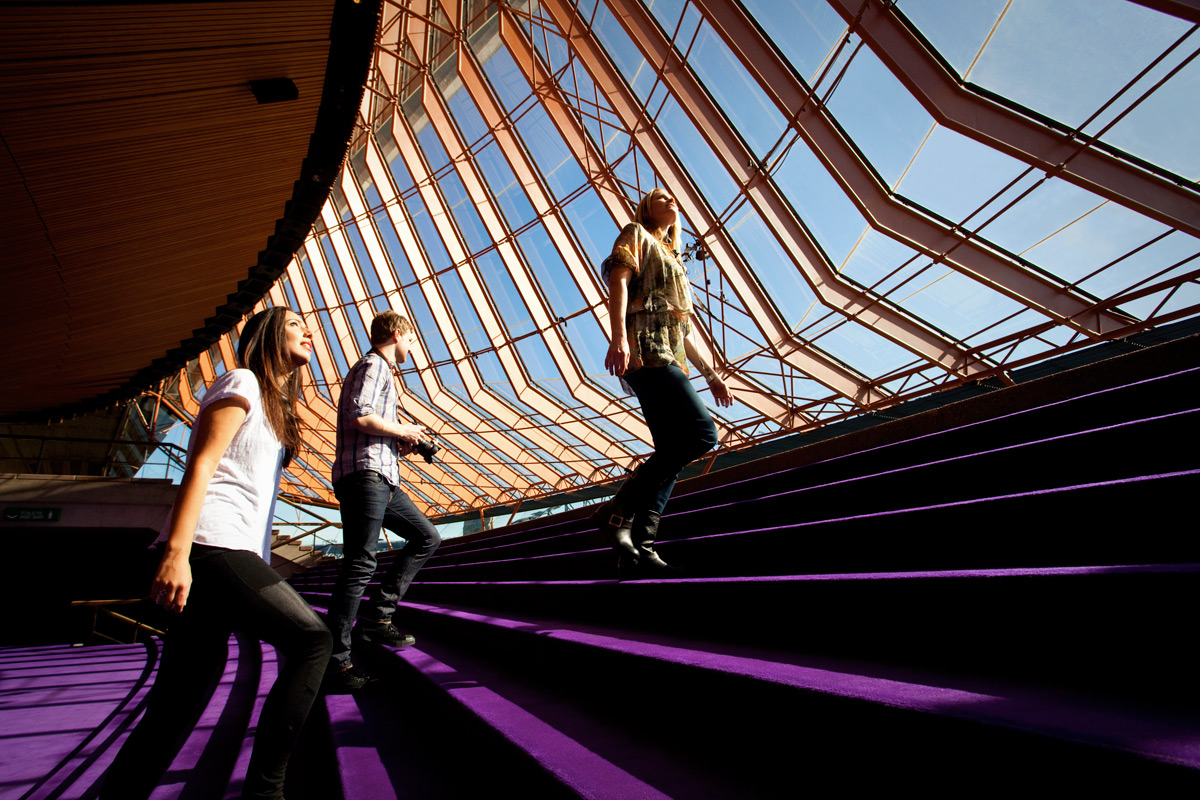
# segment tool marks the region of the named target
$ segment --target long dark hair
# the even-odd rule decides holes
[[[257,313],[247,321],[241,332],[238,349],[238,358],[241,365],[255,374],[259,385],[265,414],[270,428],[285,449],[284,466],[288,465],[301,443],[299,419],[297,408],[301,387],[301,370],[294,367],[290,356],[285,349],[285,328],[289,309],[285,306],[274,306]]]

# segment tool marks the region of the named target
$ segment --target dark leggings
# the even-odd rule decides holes
[[[717,432],[709,412],[688,379],[676,364],[663,367],[642,367],[624,377],[639,399],[644,417],[652,435],[655,450],[628,480],[629,511],[651,511],[661,514],[670,496],[679,472],[688,464],[713,448],[717,443]]]
[[[273,645],[285,659],[260,715],[242,797],[280,799],[289,755],[318,692],[331,647],[331,638],[325,625],[308,604],[255,553],[195,544],[191,553],[192,590],[184,611],[172,625],[165,644],[163,657],[144,715],[111,766],[100,797],[104,800],[140,800],[149,796],[198,719],[225,665],[229,634],[236,629]]]

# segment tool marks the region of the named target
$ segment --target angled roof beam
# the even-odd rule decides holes
[[[418,285],[448,346],[458,337],[447,305],[432,277],[432,270],[393,185],[392,178],[372,137],[367,146],[367,165],[401,245],[418,281]],[[413,355],[420,376],[432,403],[456,420],[486,440],[489,445],[504,453],[549,486],[554,488],[564,477],[546,466],[518,443],[497,430],[494,424],[481,418],[451,392],[443,390],[435,369],[431,370],[427,354],[419,348]],[[394,308],[401,305],[409,319],[413,318],[390,270],[380,271],[380,278]],[[408,130],[398,113],[392,127]],[[511,485],[519,487],[529,482],[515,476]],[[465,355],[460,346],[460,355]]]
[[[470,260],[468,251],[452,221],[453,217],[424,162],[418,155],[419,147],[408,126],[398,124],[402,117],[398,114],[392,130],[430,216],[483,325],[492,343],[502,343],[496,350],[507,375],[521,400],[598,450],[616,459],[625,459],[631,455],[627,450],[614,448],[607,438],[537,389],[526,374],[514,347],[507,343],[508,336],[499,315]],[[515,246],[508,238],[496,215],[488,229],[498,245],[498,251],[515,282],[542,338],[568,386],[574,389],[584,381],[569,356],[559,328],[542,305]],[[476,374],[465,343],[458,337],[446,336],[446,342],[459,372],[463,374],[471,399],[509,427],[526,426],[525,436],[547,451],[562,458],[564,463],[585,463],[587,459],[516,412],[505,403],[493,397]],[[425,95],[433,99],[424,104],[426,113],[434,123],[432,129],[449,153],[458,146],[457,137],[448,141],[443,137],[453,129],[436,99],[436,90],[427,84]],[[467,181],[473,200],[482,199],[482,180],[460,160],[456,160],[457,173]],[[487,224],[489,206],[476,209]]]
[[[525,194],[563,259],[605,336],[610,329],[606,297],[576,244],[554,200],[544,186],[537,170],[505,117],[505,112],[493,96],[486,78],[468,47],[460,51],[459,76],[513,171]],[[588,139],[575,125],[564,130],[557,119],[555,123],[568,146],[579,160],[580,167],[615,220],[628,220],[631,208],[599,154],[587,146]],[[645,442],[650,442],[649,432],[640,418],[630,412],[627,406],[594,389],[589,382],[571,383],[574,397]],[[739,376],[730,376],[733,388],[740,389],[747,405],[772,419],[789,420],[793,418],[787,406],[769,395],[763,388]],[[463,145],[456,138],[456,145],[464,157],[464,164],[459,170],[489,231],[499,243],[505,236],[505,229],[489,199],[477,198],[464,172],[476,173]],[[711,363],[719,363],[701,326],[696,326],[700,334],[697,343]],[[742,438],[718,418],[717,422],[723,441],[730,445]],[[542,96],[543,106],[553,118],[552,100]],[[513,273],[514,280],[526,280],[523,274]]]
[[[534,289],[534,281],[471,157],[440,101],[426,104],[428,118],[438,134],[471,201],[520,293],[532,320],[553,358],[571,395],[584,406],[627,431],[642,442],[648,443],[652,440],[644,422],[623,405],[595,388],[570,356],[570,349],[562,337],[562,332]],[[561,222],[550,210],[550,201],[527,163],[511,131],[496,131],[497,143],[521,183],[568,267],[573,273],[584,268]],[[538,410],[549,418],[567,426],[572,433],[605,455],[618,461],[626,462],[633,453],[609,440],[608,436],[576,419],[565,410],[554,406]],[[531,395],[543,403],[544,399],[529,379],[512,347],[496,348],[507,376],[523,401]],[[492,342],[504,342],[509,334],[489,301],[481,318]],[[467,91],[473,95],[482,85],[468,85],[482,77],[474,70],[474,63],[464,52],[460,56],[460,74]],[[478,277],[471,271],[471,282],[478,283]],[[486,296],[480,284],[474,290]]]
[[[313,432],[322,432],[324,437],[304,437],[308,444],[333,462],[336,455],[329,442],[336,437],[337,411],[311,384],[306,393],[305,402],[300,404],[302,422],[306,422]],[[451,497],[441,485],[431,489],[423,485],[422,490],[443,505],[452,509],[459,506],[468,507],[473,504],[473,496],[460,491]],[[343,375],[338,370],[336,362],[330,360],[327,367],[324,362],[320,366],[330,384],[330,391],[335,398],[341,396]],[[309,250],[313,275],[317,277],[317,281],[329,281],[329,265],[325,264],[324,255],[318,247]],[[296,303],[302,307],[294,309],[302,314],[313,312],[313,296],[308,293],[306,285],[301,281],[293,281]],[[347,334],[349,345],[334,342],[328,343],[329,347],[340,347],[348,363],[354,363],[358,358],[352,335]],[[323,333],[319,325],[313,331],[313,344]],[[428,425],[429,419],[420,419],[421,425]],[[326,204],[322,213],[328,213],[330,205]],[[358,278],[358,276],[347,276],[347,281]],[[479,484],[484,487],[492,480]],[[486,481],[483,476],[479,476],[479,481]],[[401,469],[408,469],[402,462]],[[339,314],[331,314],[336,320]]]
[[[622,122],[628,135],[636,142],[673,191],[686,217],[706,233],[707,244],[733,290],[737,293],[776,356],[823,385],[867,408],[887,401],[889,394],[868,385],[863,377],[794,336],[663,137],[647,121],[642,107],[573,6],[563,0],[550,0],[541,4],[568,38],[573,49]],[[530,55],[517,61],[544,102],[548,112],[562,131],[579,125],[569,105],[562,100],[555,79],[547,73],[511,11],[506,5],[499,30],[513,51]],[[783,426],[794,425],[794,410],[782,403],[778,413],[770,416]],[[601,165],[607,173],[601,154],[593,152],[586,156],[576,151],[581,166]],[[578,137],[563,136],[574,149],[583,141],[593,148],[584,131],[578,129]],[[749,405],[768,396],[754,394],[744,401]]]
[[[1136,3],[1191,22],[1195,24],[1200,24],[1200,0],[1131,0]]]
[[[992,366],[884,298],[850,285],[841,277],[811,237],[769,176],[750,166],[756,160],[692,71],[640,0],[608,0],[614,14],[649,63],[661,67],[663,79],[734,180],[770,227],[802,276],[825,306],[871,329],[922,358],[964,379],[989,370]]]
[[[973,92],[931,52],[891,6],[878,0],[827,0],[842,17],[938,123],[1046,172],[1193,236],[1200,236],[1200,194],[1100,150],[1088,147],[1083,139],[1051,128]]]
[[[538,91],[542,105],[614,219],[619,220],[618,227],[630,218],[632,206],[622,193],[602,154],[598,152],[559,91]],[[745,405],[788,428],[803,420],[792,407],[746,376],[738,373],[731,373],[726,381]],[[491,97],[482,74],[477,68],[473,78],[478,80],[478,94],[473,80],[467,80],[464,72],[464,82],[472,92],[477,105],[499,142],[512,144],[506,152],[521,152],[522,148],[504,117],[504,113]],[[606,336],[609,327],[606,303],[594,279],[589,277],[582,290]],[[709,333],[700,324],[693,329],[697,332],[696,343],[710,363],[719,364]],[[531,164],[522,172],[518,161],[512,164],[527,190],[527,196],[534,202],[532,187],[541,185]],[[736,430],[725,425],[718,415],[717,422],[720,435],[726,444],[735,444],[741,439]],[[527,54],[534,52],[527,40],[517,38],[518,46],[524,48],[513,52]],[[535,59],[530,68],[534,76],[546,74],[540,62]],[[507,21],[501,27],[502,31],[513,26]],[[533,88],[535,78],[527,74]],[[547,195],[544,201],[548,204],[552,202]]]
[[[1097,308],[1097,301],[1050,276],[1031,270],[999,253],[957,227],[950,227],[898,201],[842,133],[818,97],[814,96],[734,0],[692,0],[709,22],[798,132],[873,228],[914,250],[968,275],[1009,297],[1096,340],[1123,330],[1133,321],[1129,317]]]

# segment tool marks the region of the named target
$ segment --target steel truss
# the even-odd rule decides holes
[[[1102,141],[987,97],[957,78],[890,1],[826,0],[847,25],[820,78],[810,87],[738,0],[683,0],[680,13],[708,25],[787,123],[767,159],[757,158],[692,61],[691,44],[637,0],[510,2],[413,0],[387,4],[356,138],[330,203],[270,302],[290,305],[320,325],[303,409],[306,449],[285,478],[285,497],[302,505],[334,505],[328,472],[333,457],[335,409],[344,367],[358,359],[371,317],[390,307],[418,322],[424,344],[401,374],[404,415],[430,428],[446,448],[434,465],[409,460],[403,476],[432,517],[484,513],[619,478],[652,448],[635,402],[597,369],[609,319],[597,265],[642,192],[661,184],[677,198],[693,242],[700,348],[723,369],[739,402],[716,416],[723,449],[743,448],[977,379],[1007,382],[1010,369],[1192,314],[1199,270],[1195,254],[1122,282],[1103,298],[1080,285],[1166,237],[1200,234],[1200,199],[1193,184],[1124,157]],[[843,71],[863,48],[876,55],[939,124],[1014,157],[1045,181],[1064,180],[1166,226],[1160,236],[1070,282],[987,240],[987,227],[1028,194],[1004,189],[964,220],[948,221],[909,201],[885,183],[827,103]],[[793,147],[808,148],[860,215],[863,227],[904,245],[912,256],[870,287],[848,278],[814,238],[774,171]],[[968,279],[981,295],[1003,295],[1018,309],[966,336],[953,336],[912,311],[905,298],[946,268]],[[736,242],[735,220],[749,211],[760,218],[815,301],[798,325],[780,311],[792,298],[775,296]],[[734,196],[709,198],[658,122],[664,96],[675,100],[736,189]],[[833,355],[832,336],[848,332],[898,346],[909,360],[875,372]],[[193,365],[197,381],[179,380],[179,403],[189,415],[199,406],[191,389],[233,365],[233,342],[227,336]],[[636,51],[655,88],[637,91],[609,53],[617,45]],[[582,177],[576,185],[559,185],[542,159],[547,141]],[[1146,3],[1184,16],[1195,13],[1193,3]],[[1145,297],[1157,300],[1153,313],[1136,316],[1126,308]],[[596,28],[600,12],[619,23],[619,33]],[[552,290],[572,297],[565,309],[551,301]],[[488,270],[499,264],[507,276],[502,287]],[[515,69],[497,85],[501,60]]]

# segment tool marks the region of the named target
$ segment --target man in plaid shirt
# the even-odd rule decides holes
[[[365,603],[356,632],[361,639],[396,646],[413,645],[415,637],[398,631],[390,619],[415,575],[441,543],[438,531],[400,488],[398,457],[408,453],[427,434],[420,425],[398,423],[398,394],[393,375],[396,365],[404,362],[418,341],[410,320],[390,310],[375,316],[371,326],[372,349],[351,368],[344,381],[338,407],[336,453],[331,479],[342,512],[343,559],[329,609],[328,624],[335,640],[325,679],[325,691],[348,692],[363,688],[370,680],[351,663],[351,635],[363,593],[377,567],[376,550],[382,527],[404,538],[406,543],[381,580],[377,595]]]

